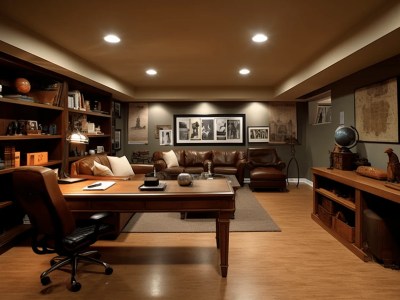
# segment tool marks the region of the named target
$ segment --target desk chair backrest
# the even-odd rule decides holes
[[[14,195],[18,203],[28,216],[34,231],[34,240],[32,242],[32,248],[37,253],[44,253],[40,248],[48,248],[56,250],[61,248],[61,240],[67,235],[75,230],[75,221],[71,212],[68,208],[57,182],[57,177],[54,171],[48,168],[37,166],[31,166],[29,167],[22,167],[15,170],[13,174],[13,185]]]

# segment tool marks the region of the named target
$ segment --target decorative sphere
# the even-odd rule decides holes
[[[177,178],[178,184],[181,186],[188,186],[192,184],[192,180],[193,180],[192,176],[188,173],[180,173]]]
[[[341,147],[347,148],[351,148],[355,146],[357,144],[358,140],[358,133],[354,127],[348,127],[343,125],[338,127],[335,131],[335,135],[334,136],[336,144]]]
[[[27,79],[23,78],[17,78],[15,81],[15,86],[18,92],[24,94],[29,92],[31,88],[30,82]]]

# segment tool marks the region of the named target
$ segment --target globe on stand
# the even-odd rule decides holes
[[[358,142],[359,135],[358,134],[357,130],[352,126],[348,126],[340,125],[335,131],[334,137],[335,139],[336,144],[340,147],[340,152],[351,152],[349,149],[353,148]]]

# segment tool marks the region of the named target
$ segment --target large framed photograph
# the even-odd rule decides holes
[[[359,140],[365,142],[399,143],[398,100],[397,78],[393,78],[388,80],[364,87],[356,90],[355,93],[355,126],[359,134]]]
[[[174,132],[175,130],[174,141],[175,145],[214,144],[245,145],[245,114],[234,114],[230,115],[224,114],[217,114],[201,115],[189,114],[187,115],[174,115]]]
[[[248,142],[251,143],[268,143],[269,141],[269,126],[248,126]]]
[[[173,141],[172,134],[173,136],[172,130],[160,130],[159,134],[160,138],[160,145],[173,145]]]

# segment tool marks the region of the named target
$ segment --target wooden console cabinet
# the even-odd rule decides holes
[[[353,171],[347,171],[335,169],[319,168],[312,168],[313,176],[313,211],[311,215],[312,218],[339,241],[360,258],[366,261],[371,260],[363,250],[365,239],[363,229],[363,211],[371,206],[388,207],[400,204],[400,191],[385,186],[386,182],[362,176]],[[354,230],[354,239],[352,240],[336,227],[334,226],[333,221],[338,210],[346,216],[348,230]]]

